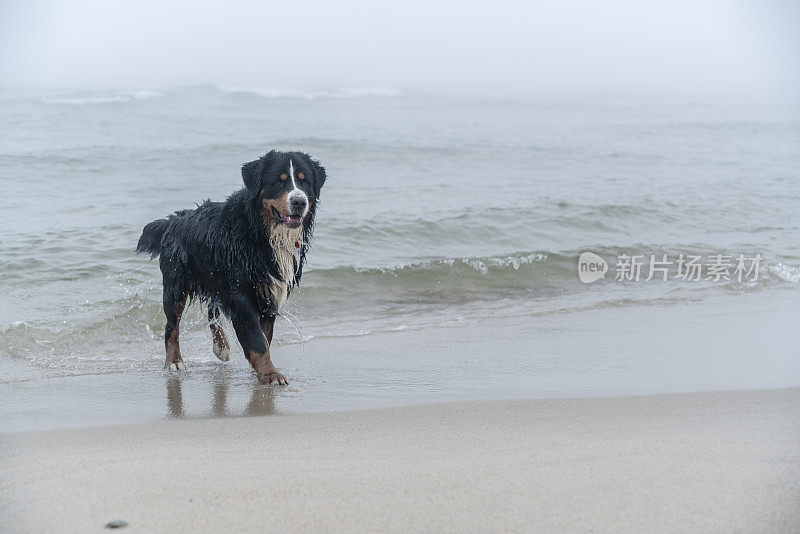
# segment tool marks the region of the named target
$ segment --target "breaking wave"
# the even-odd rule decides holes
[[[65,105],[75,105],[79,106],[95,104],[124,103],[139,100],[148,100],[158,98],[164,95],[160,92],[147,90],[139,90],[135,91],[127,91],[107,92],[88,94],[81,94],[65,96],[42,97],[41,101],[46,104]]]
[[[396,88],[382,87],[342,88],[330,89],[308,90],[274,89],[242,87],[224,86],[214,86],[220,91],[226,93],[251,95],[264,98],[288,98],[307,99],[330,98],[353,98],[376,97],[395,97],[402,96],[402,92]]]
[[[306,341],[313,338],[361,335],[377,332],[466,324],[486,316],[562,313],[581,309],[636,305],[698,299],[709,292],[731,293],[800,284],[800,266],[779,262],[761,264],[757,281],[683,282],[657,280],[635,283],[614,281],[613,264],[606,278],[588,287],[577,278],[577,258],[580,252],[523,251],[483,257],[431,258],[389,267],[343,266],[311,270],[304,275],[303,284],[286,309],[275,341],[280,344]],[[58,323],[14,322],[0,327],[0,353],[56,374],[111,373],[123,369],[155,369],[163,356],[163,317],[158,279],[140,270],[110,274],[109,265],[103,266],[104,277],[120,292],[73,306]],[[188,308],[181,326],[183,344],[189,352],[209,353],[209,335],[204,309],[197,303]],[[621,254],[650,254],[646,249],[633,250],[616,247],[595,247],[591,250],[609,260]]]

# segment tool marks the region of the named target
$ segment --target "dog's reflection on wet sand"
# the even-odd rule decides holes
[[[242,411],[233,411],[228,409],[228,383],[224,380],[216,380],[212,396],[213,402],[208,415],[215,417],[238,416],[253,416],[272,415],[277,413],[274,401],[274,388],[262,385],[253,385],[249,401]],[[177,376],[169,376],[166,381],[166,387],[168,416],[174,418],[181,418],[187,416],[184,409],[181,385],[181,378]]]

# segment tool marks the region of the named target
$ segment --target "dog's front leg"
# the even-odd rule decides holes
[[[266,339],[268,348],[271,345],[274,329],[275,316],[265,315],[260,316],[260,325]]]
[[[250,306],[239,306],[232,314],[231,319],[238,339],[248,360],[256,372],[260,383],[274,385],[285,385],[289,383],[284,376],[278,372],[271,360],[268,343],[261,325],[259,315],[255,308]]]

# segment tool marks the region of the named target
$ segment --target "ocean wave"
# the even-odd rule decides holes
[[[66,96],[42,97],[41,101],[46,104],[65,105],[75,105],[79,106],[95,104],[122,103],[139,100],[148,100],[158,98],[163,95],[161,92],[148,90],[139,90],[135,91],[129,91],[107,92],[88,94],[82,94]]]
[[[180,98],[197,97],[223,98],[227,96],[248,96],[269,99],[293,99],[304,100],[329,99],[386,98],[403,97],[402,91],[396,88],[379,86],[367,87],[309,89],[287,89],[246,87],[222,85],[208,85],[173,88],[164,92],[144,89],[135,90],[84,91],[67,94],[50,94],[32,98],[41,103],[51,105],[79,106],[109,104],[116,104],[159,99],[165,96]]]
[[[522,252],[495,256],[454,258],[434,258],[401,264],[391,267],[371,267],[341,266],[332,268],[309,270],[303,279],[303,291],[309,300],[334,296],[338,299],[347,299],[368,296],[384,300],[412,300],[418,303],[429,301],[444,305],[475,299],[483,299],[534,293],[554,284],[559,285],[564,281],[571,282],[574,274],[573,259],[563,255],[544,252]]]
[[[761,261],[756,279],[750,283],[746,277],[740,282],[734,278],[731,266],[729,279],[709,280],[704,270],[700,281],[694,282],[679,279],[676,260],[678,253],[661,247],[641,247],[596,246],[581,250],[556,252],[550,251],[527,251],[482,257],[434,258],[384,267],[339,266],[334,268],[308,270],[303,281],[311,292],[369,292],[380,291],[399,292],[428,287],[432,290],[453,289],[460,295],[479,294],[482,298],[499,289],[518,290],[527,295],[544,287],[580,287],[577,264],[579,255],[586,250],[596,253],[608,262],[609,271],[600,283],[623,285],[615,279],[614,267],[618,258],[622,255],[643,257],[640,284],[686,284],[690,287],[724,287],[733,288],[758,286],[763,287],[785,283],[800,284],[800,266],[779,262]],[[665,254],[674,262],[669,268],[667,281],[658,280],[646,281],[649,257],[654,254],[658,260]],[[696,246],[681,248],[681,254],[700,256],[704,260],[711,254]]]
[[[402,96],[402,92],[398,89],[386,87],[337,88],[333,89],[307,90],[269,89],[227,86],[214,86],[223,93],[251,95],[264,98],[289,98],[304,99],[333,98],[354,98],[377,97],[395,97]]]
[[[466,325],[487,316],[543,315],[597,308],[671,303],[702,299],[706,296],[798,286],[800,282],[800,265],[783,262],[763,262],[757,281],[739,282],[734,280],[686,282],[674,280],[672,272],[668,281],[619,282],[614,279],[613,260],[620,255],[649,255],[654,247],[594,247],[590,249],[609,262],[610,271],[604,279],[588,286],[578,281],[577,259],[581,251],[522,251],[498,255],[463,257],[435,257],[383,267],[342,266],[306,271],[301,287],[289,303],[277,333],[276,344],[303,342],[314,338],[365,335],[373,332]],[[62,310],[54,321],[29,320],[0,325],[0,359],[7,356],[48,372],[78,374],[111,372],[128,369],[157,370],[163,357],[163,316],[159,283],[154,272],[126,271],[111,277],[105,269],[106,290],[101,298],[78,303]],[[188,354],[211,356],[205,308],[196,302],[187,308],[181,325],[182,343]],[[233,332],[228,321],[224,320],[226,330]]]
[[[768,267],[768,271],[784,281],[792,283],[800,283],[800,265],[790,265],[780,262],[776,264]]]

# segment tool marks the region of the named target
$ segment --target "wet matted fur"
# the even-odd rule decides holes
[[[186,369],[180,351],[178,334],[180,317],[189,299],[197,298],[207,303],[214,353],[225,362],[230,356],[230,347],[219,322],[220,311],[229,317],[246,356],[262,383],[287,384],[286,378],[272,365],[269,351],[275,318],[292,289],[299,284],[312,231],[321,188],[326,178],[325,169],[307,154],[299,152],[273,152],[242,166],[242,175],[245,186],[222,202],[205,201],[195,209],[178,211],[169,216],[146,224],[137,246],[137,252],[148,252],[153,257],[159,256],[163,280],[163,303],[167,322],[165,330],[166,366],[173,370]]]

